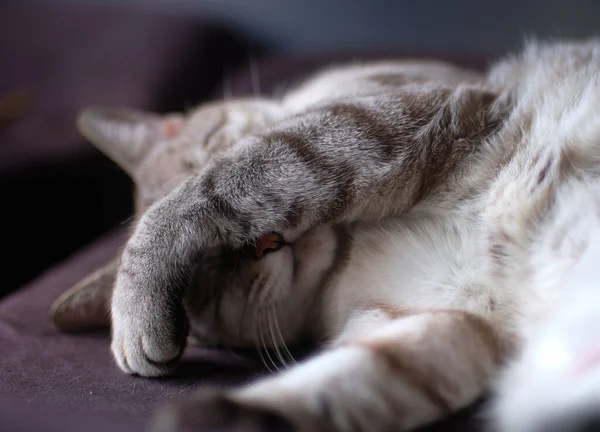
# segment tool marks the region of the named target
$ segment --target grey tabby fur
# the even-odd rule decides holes
[[[155,424],[157,430],[269,430],[277,427],[306,431],[369,431],[408,430],[441,418],[473,402],[487,390],[497,391],[491,417],[501,431],[535,432],[551,422],[566,430],[580,420],[593,420],[600,398],[600,297],[595,286],[600,239],[600,45],[594,40],[577,43],[531,44],[520,54],[500,61],[485,75],[437,62],[413,61],[351,65],[323,71],[279,99],[254,98],[206,104],[186,115],[157,116],[128,110],[89,109],[80,116],[81,131],[134,177],[137,187],[135,228],[120,257],[61,298],[53,310],[56,324],[67,330],[100,323],[101,307],[90,307],[87,298],[110,299],[113,356],[122,371],[148,376],[166,376],[176,368],[188,340],[205,345],[273,347],[284,367],[289,366],[286,345],[308,335],[324,346],[321,353],[276,375],[237,389],[199,391],[164,411]]]

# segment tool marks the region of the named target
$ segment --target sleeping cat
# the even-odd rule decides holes
[[[484,75],[437,62],[388,62],[335,68],[322,72],[278,100],[257,98],[208,104],[187,115],[156,116],[127,110],[88,109],[78,120],[82,132],[137,180],[136,225],[121,255],[61,298],[53,309],[56,324],[65,329],[103,323],[103,300],[110,303],[113,355],[122,371],[147,376],[167,375],[175,369],[188,340],[204,345],[273,347],[287,370],[239,388],[201,390],[164,411],[155,424],[157,430],[234,430],[371,431],[408,430],[432,422],[470,404],[488,390],[496,391],[491,416],[499,431],[518,432],[595,430],[600,418],[600,293],[596,288],[600,248],[600,40],[575,43],[531,44],[520,54],[501,60]],[[285,346],[307,335],[318,340],[321,352],[294,366]]]

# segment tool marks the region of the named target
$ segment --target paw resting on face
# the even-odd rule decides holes
[[[122,293],[120,289],[115,289],[112,304],[112,340],[111,349],[118,366],[126,373],[150,377],[168,375],[175,370],[183,353],[189,328],[188,321],[182,306],[178,311],[168,307],[160,309],[154,304],[146,304],[149,299],[136,299],[130,293]]]

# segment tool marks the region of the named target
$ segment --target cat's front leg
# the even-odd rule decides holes
[[[352,102],[333,104],[295,118],[263,135],[248,138],[239,144],[238,151],[217,161],[152,206],[141,218],[133,235],[125,247],[112,301],[113,353],[122,370],[147,376],[163,375],[171,371],[182,353],[186,335],[186,326],[182,303],[183,293],[193,262],[210,248],[237,248],[270,232],[284,233],[286,242],[317,225],[381,218],[404,211],[437,191],[502,119],[494,93],[478,87],[440,88],[425,88],[383,97],[358,99]]]
[[[183,252],[191,239],[181,235],[181,229],[174,214],[172,204],[163,200],[164,205],[152,207],[141,219],[134,234],[124,248],[115,282],[111,305],[111,325],[112,335],[111,350],[118,365],[124,372],[146,376],[160,376],[167,375],[175,369],[184,350],[189,329],[182,298],[192,260]]]
[[[463,311],[427,311],[382,322],[383,310],[360,311],[349,325],[349,331],[327,351],[281,374],[261,380],[247,387],[231,390],[201,390],[166,409],[157,419],[156,429],[160,432],[226,430],[275,430],[272,426],[281,426],[281,430],[354,432],[379,430],[404,431],[435,421],[475,401],[489,384],[503,358],[504,348],[502,339],[485,319]]]

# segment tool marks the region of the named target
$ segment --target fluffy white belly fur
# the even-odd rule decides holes
[[[484,314],[491,309],[495,309],[500,302],[492,288],[482,282],[482,275],[485,271],[485,255],[480,237],[480,228],[467,217],[448,212],[424,210],[417,208],[405,215],[382,224],[358,224],[351,227],[352,243],[343,269],[336,275],[332,277],[324,295],[323,306],[328,312],[323,314],[328,320],[324,323],[326,334],[334,335],[339,333],[351,314],[382,306],[392,314],[401,315],[424,309],[460,309]]]

